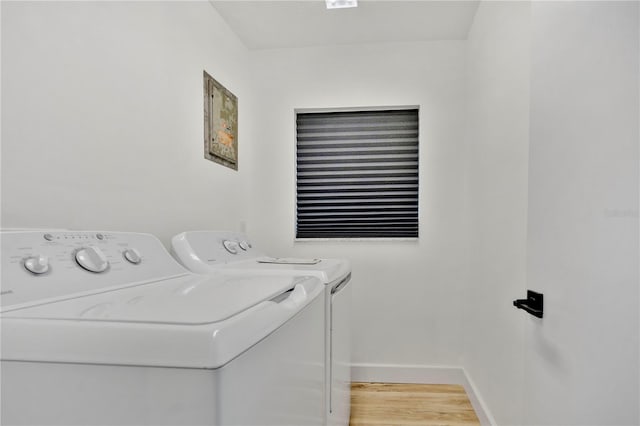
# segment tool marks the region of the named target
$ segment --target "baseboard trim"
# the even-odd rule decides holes
[[[463,386],[476,413],[482,426],[496,426],[494,419],[480,395],[475,385],[463,367],[451,366],[405,365],[381,364],[353,364],[351,368],[352,381],[357,382],[403,383],[446,384],[457,384]]]

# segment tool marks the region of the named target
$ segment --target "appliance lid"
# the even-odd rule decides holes
[[[220,368],[268,336],[312,303],[318,306],[315,320],[322,321],[322,292],[324,287],[317,278],[294,276],[247,277],[221,275],[210,277],[192,275],[143,286],[133,287],[6,312],[0,316],[2,350],[0,354],[3,361],[61,362],[68,363],[211,369]]]
[[[283,258],[265,257],[257,259],[258,263],[276,264],[295,265],[313,265],[317,264],[321,262],[321,260],[317,258]]]
[[[87,320],[121,322],[156,323],[184,325],[207,324],[221,322],[241,313],[263,301],[269,300],[295,287],[302,279],[297,276],[259,276],[221,275],[207,277],[191,275],[158,283],[128,288],[26,308],[14,310],[3,314],[2,318],[21,318],[63,320]]]
[[[221,272],[228,273],[241,273],[262,274],[266,276],[287,274],[290,275],[307,275],[317,277],[324,285],[330,285],[347,277],[351,272],[351,264],[345,259],[318,259],[318,263],[308,264],[303,262],[295,263],[291,263],[279,262],[275,263],[265,262],[272,258],[260,256],[256,258],[214,266],[208,266],[209,273]]]

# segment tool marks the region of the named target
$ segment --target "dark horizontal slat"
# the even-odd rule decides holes
[[[297,232],[297,238],[315,238],[313,239],[322,238],[416,238],[419,236],[418,231],[396,231],[398,230],[390,231],[380,231],[377,230],[373,231],[346,231],[342,232],[334,231],[316,232],[318,231],[308,232]]]
[[[304,188],[315,189],[322,186],[328,186],[337,188],[354,187],[368,187],[374,185],[381,185],[388,186],[396,184],[409,185],[417,185],[419,180],[416,172],[411,174],[403,174],[399,176],[384,176],[380,177],[376,176],[362,177],[355,180],[350,177],[328,177],[321,179],[311,177],[303,178],[299,178],[297,183],[300,188]]]
[[[357,231],[361,232],[372,231],[381,231],[383,230],[389,232],[401,231],[402,232],[417,232],[419,228],[416,224],[415,226],[399,228],[387,227],[371,227],[349,228],[321,228],[299,229],[298,232],[321,232],[321,231],[333,233],[341,233]]]
[[[338,166],[343,167],[359,167],[360,164],[364,164],[375,163],[379,164],[380,166],[389,167],[397,166],[399,168],[405,168],[408,166],[415,168],[418,163],[418,156],[416,155],[410,154],[406,156],[392,156],[385,158],[381,156],[377,157],[362,156],[344,157],[345,156],[328,159],[317,159],[312,158],[308,159],[298,159],[298,169],[303,170],[324,167]]]
[[[417,169],[409,167],[402,167],[396,168],[392,165],[388,165],[383,167],[377,168],[370,165],[363,165],[356,167],[326,167],[304,168],[304,170],[298,170],[298,178],[309,178],[316,179],[320,176],[324,176],[328,179],[337,178],[350,178],[356,180],[375,177],[382,179],[396,177],[407,177],[418,176]],[[323,172],[331,172],[333,173],[325,176]]]
[[[414,109],[409,110],[382,110],[360,111],[354,111],[307,113],[297,113],[297,124],[308,123],[320,123],[330,121],[333,123],[356,122],[365,122],[369,121],[386,122],[393,122],[404,119],[413,118],[418,119],[418,111]]]
[[[365,218],[369,219],[386,218],[404,218],[402,219],[416,218],[417,208],[408,208],[403,210],[393,209],[376,209],[368,211],[365,211],[366,215],[362,215],[363,211],[352,210],[348,209],[344,211],[319,211],[321,210],[303,212],[299,212],[300,219],[320,219],[325,218],[329,219],[346,218]]]
[[[325,140],[330,145],[335,141],[345,143],[361,144],[369,141],[373,143],[378,143],[383,139],[387,139],[389,143],[402,143],[416,138],[419,133],[419,128],[405,125],[384,128],[378,127],[353,127],[338,129],[335,128],[330,131],[324,131],[320,128],[313,131],[303,131],[297,130],[296,135],[298,142],[300,146],[317,145],[320,140]]]
[[[298,135],[298,141],[303,142],[303,147],[305,142],[315,142],[320,141],[324,142],[333,141],[344,141],[367,140],[381,140],[393,138],[399,138],[418,137],[418,130],[413,130],[409,131],[399,131],[392,133],[383,132],[337,133],[318,135],[314,134],[306,135]]]
[[[323,232],[327,234],[332,234],[337,235],[349,233],[366,233],[364,232],[380,233],[383,231],[390,234],[395,233],[400,236],[405,235],[405,236],[409,233],[417,233],[419,228],[418,227],[409,228],[395,229],[388,228],[384,229],[372,228],[346,229],[347,228],[333,229],[328,228],[320,230],[313,230],[310,232],[318,233]],[[300,233],[308,232],[308,230],[299,230]]]
[[[417,196],[418,192],[418,187],[414,184],[407,185],[385,186],[380,185],[369,188],[367,187],[357,187],[345,188],[324,186],[317,190],[312,187],[311,189],[305,188],[298,188],[298,196],[302,198],[309,197],[323,196],[332,197],[338,197],[348,195],[360,195],[369,194],[374,195],[379,194],[383,195],[390,193],[412,194]]]
[[[314,209],[299,211],[298,216],[303,222],[305,218],[320,218],[325,217],[329,218],[348,217],[360,218],[365,217],[373,217],[385,214],[394,214],[398,217],[406,217],[417,216],[417,209],[405,208],[396,209],[387,207],[383,209],[365,210],[343,209],[324,210],[320,209]]]
[[[376,225],[393,224],[397,224],[418,223],[417,218],[413,217],[384,217],[378,216],[374,218],[370,217],[365,218],[361,217],[346,217],[332,218],[327,216],[320,218],[306,218],[300,225],[310,226],[316,224],[328,226],[354,224],[352,225],[366,224],[374,226]]]
[[[388,196],[372,197],[368,196],[352,197],[328,198],[323,199],[318,197],[298,200],[298,207],[301,209],[311,206],[342,206],[357,205],[361,206],[376,205],[395,205],[399,206],[404,205],[418,205],[416,197],[390,195]]]
[[[366,233],[373,237],[374,236],[382,236],[381,233],[390,234],[400,237],[414,237],[418,232],[418,227],[406,228],[394,228],[390,227],[388,228],[360,228],[348,229],[344,228],[334,229],[329,228],[309,229],[302,229],[298,230],[298,236],[307,234],[308,235],[314,235],[333,236],[338,237],[343,236],[346,234],[351,235],[355,234],[362,235]]]
[[[327,230],[343,231],[353,229],[415,229],[419,229],[417,221],[412,223],[394,224],[393,223],[385,224],[361,224],[363,225],[346,223],[340,226],[336,225],[326,224],[328,225],[311,225],[301,226],[297,229],[300,231],[305,231],[322,229]]]
[[[315,228],[319,227],[336,228],[334,229],[349,227],[360,227],[367,226],[375,228],[375,227],[390,226],[413,226],[417,227],[419,223],[415,220],[409,221],[387,220],[389,221],[369,222],[362,222],[356,221],[336,223],[337,222],[307,222],[300,225],[299,229]]]
[[[298,163],[300,160],[313,161],[314,159],[321,160],[334,160],[356,158],[379,158],[383,160],[395,158],[418,158],[418,151],[416,147],[411,149],[367,150],[360,151],[356,150],[344,150],[340,151],[336,150],[311,151],[301,152],[298,153]]]
[[[375,118],[364,120],[344,120],[340,121],[324,120],[316,120],[312,121],[306,120],[297,120],[297,130],[299,133],[314,132],[330,132],[335,130],[346,131],[350,129],[360,129],[364,128],[373,130],[378,129],[387,130],[401,128],[418,128],[418,120],[414,117],[397,117],[397,119],[391,119],[383,121]]]
[[[356,192],[354,191],[338,193],[337,192],[305,193],[299,193],[298,196],[299,200],[334,200],[369,199],[396,198],[401,197],[415,199],[418,194],[417,190],[413,191],[394,190],[382,191],[360,191]]]
[[[358,166],[334,166],[336,167],[325,166],[299,168],[299,177],[317,177],[331,171],[331,175],[325,175],[329,178],[337,176],[351,176],[357,179],[360,175],[364,177],[377,176],[383,178],[387,176],[417,176],[416,166],[409,165],[393,165],[375,166],[369,164]]]
[[[387,147],[417,147],[416,141],[416,137],[391,137],[387,138],[365,138],[353,139],[331,140],[320,140],[304,141],[298,140],[297,148],[298,152],[303,149],[311,150],[316,149],[350,149],[362,149]]]
[[[401,150],[385,152],[368,152],[364,151],[358,152],[317,152],[298,155],[298,164],[306,162],[307,163],[332,161],[337,162],[343,162],[354,161],[356,162],[360,159],[375,160],[383,162],[400,161],[416,161],[418,158],[418,151],[417,150]]]
[[[320,209],[325,210],[333,208],[350,209],[362,210],[362,209],[389,208],[399,209],[400,208],[410,208],[414,206],[418,206],[418,201],[410,198],[397,198],[385,199],[383,198],[378,200],[374,199],[352,200],[341,200],[337,201],[327,200],[325,202],[307,201],[298,201],[297,204],[299,211],[303,211],[315,209]]]
[[[317,221],[312,223],[310,222],[303,224],[306,225],[315,225],[313,224],[319,225],[334,226],[335,222],[334,221],[328,222]],[[407,221],[403,221],[403,223],[412,223],[417,225],[418,223],[415,219],[411,222]],[[377,226],[377,222],[370,222],[371,226]],[[350,223],[355,223],[357,224],[359,222],[352,222]],[[347,222],[343,222],[344,224],[348,224]]]
[[[323,205],[325,204],[307,204],[298,206],[298,211],[301,216],[308,213],[324,213],[351,212],[362,217],[366,217],[371,214],[377,211],[398,212],[403,212],[406,214],[410,214],[417,213],[418,207],[417,203],[413,204],[405,203],[406,204],[390,203],[363,203],[341,204]]]
[[[328,224],[338,221],[356,221],[369,220],[373,221],[378,220],[384,221],[395,220],[401,220],[405,222],[412,220],[417,222],[417,216],[414,215],[414,212],[407,212],[383,213],[375,215],[368,215],[366,218],[359,214],[354,212],[346,213],[328,213],[310,213],[304,214],[300,223],[309,223],[313,222],[318,223],[324,221]]]
[[[310,196],[304,197],[299,197],[298,201],[298,205],[302,207],[306,205],[315,204],[329,204],[333,205],[349,203],[367,203],[384,201],[385,202],[395,202],[399,204],[406,204],[408,203],[417,204],[416,194],[402,194],[386,193],[388,194],[370,195],[372,194],[358,195],[345,195],[333,197],[314,197]]]
[[[350,213],[352,217],[356,217],[367,218],[378,212],[394,213],[401,214],[405,217],[409,217],[417,213],[418,209],[417,204],[396,204],[374,203],[369,203],[362,205],[357,206],[353,204],[331,205],[318,205],[314,204],[310,205],[298,206],[298,213],[303,220],[308,215],[316,215],[313,217],[321,217],[317,215],[323,214],[334,215],[338,213]]]
[[[328,122],[335,124],[347,123],[378,122],[391,123],[404,120],[413,120],[417,122],[418,117],[417,110],[398,110],[394,111],[388,110],[382,111],[366,111],[327,113],[299,113],[297,116],[297,124],[316,124]]]
[[[342,187],[352,185],[359,186],[363,186],[375,184],[388,184],[392,183],[403,184],[415,184],[418,180],[418,174],[408,169],[406,170],[399,170],[392,173],[375,173],[374,171],[366,170],[360,175],[351,171],[344,171],[340,172],[334,171],[321,171],[305,172],[303,176],[298,176],[297,182],[298,186],[302,188],[306,187],[321,186],[321,185]]]
[[[380,176],[380,174],[370,174],[365,177],[359,177],[353,173],[342,173],[336,177],[335,174],[324,174],[319,171],[308,173],[305,176],[298,179],[298,185],[300,192],[329,193],[336,192],[348,192],[348,190],[369,192],[398,190],[405,191],[418,190],[417,176],[412,173],[402,173],[402,170],[398,170],[393,177]]]
[[[418,207],[418,201],[407,198],[403,199],[399,198],[382,198],[373,200],[371,199],[332,200],[312,200],[298,201],[297,205],[298,211],[302,213],[310,211],[336,211],[340,209],[355,211],[366,210],[388,209],[388,208],[410,210]]]
[[[391,228],[366,228],[344,229],[327,229],[323,228],[317,229],[305,229],[299,230],[299,233],[318,234],[322,234],[322,233],[338,237],[342,234],[348,233],[351,234],[357,234],[361,235],[366,233],[375,235],[370,236],[378,236],[382,233],[388,233],[397,236],[413,236],[418,233],[418,228],[400,228],[396,229],[389,227]]]
[[[328,193],[369,192],[375,192],[389,190],[412,191],[418,191],[418,185],[417,181],[406,180],[406,181],[397,180],[393,182],[385,182],[373,183],[370,181],[358,183],[340,182],[329,182],[322,185],[312,185],[300,187],[298,191],[300,194],[305,193]]]
[[[299,184],[298,195],[312,195],[317,196],[321,194],[330,194],[343,195],[360,192],[365,193],[370,193],[374,194],[379,192],[402,191],[418,192],[416,184],[410,181],[404,182],[398,180],[397,186],[378,184],[372,186],[370,181],[359,183],[347,183],[343,184],[334,182],[328,185],[326,182],[316,184],[312,182],[302,185]],[[315,188],[321,188],[318,190]]]
[[[365,224],[359,225],[350,224],[334,225],[323,225],[305,226],[300,228],[301,231],[321,230],[328,231],[342,231],[352,229],[390,229],[388,230],[397,229],[418,229],[418,223],[404,223],[400,224],[396,223],[390,223],[388,224],[373,224],[369,225]]]
[[[326,165],[318,166],[310,165],[298,166],[296,169],[298,179],[312,178],[329,173],[326,177],[328,179],[342,179],[346,178],[360,180],[358,179],[375,178],[384,179],[388,178],[399,177],[418,176],[418,171],[414,161],[414,164],[396,164],[390,163],[378,166],[370,163],[364,163],[357,165],[340,165],[332,166]]]
[[[416,168],[410,164],[402,165],[389,164],[385,165],[376,165],[368,163],[364,163],[360,165],[314,166],[298,167],[298,174],[300,178],[317,178],[320,176],[326,176],[327,178],[336,177],[349,177],[356,180],[362,177],[376,177],[383,178],[388,177],[413,176],[417,176]]]
[[[317,148],[298,149],[298,158],[319,157],[359,156],[380,156],[397,155],[418,154],[418,149],[414,146],[384,146],[365,149],[355,148]]]

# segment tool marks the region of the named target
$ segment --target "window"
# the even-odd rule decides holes
[[[298,111],[296,115],[297,145],[297,167],[296,238],[418,238],[418,108],[377,110],[321,112]]]

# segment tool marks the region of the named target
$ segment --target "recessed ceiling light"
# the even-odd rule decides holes
[[[325,0],[327,9],[349,8],[357,7],[357,0]]]

